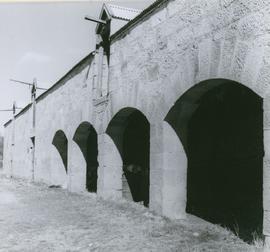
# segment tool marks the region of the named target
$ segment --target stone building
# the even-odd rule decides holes
[[[25,108],[5,125],[4,170],[9,175],[62,186],[71,192],[92,191],[101,197],[119,199],[123,196],[138,202],[143,201],[154,212],[173,219],[184,218],[188,212],[214,223],[220,223],[232,229],[238,226],[240,237],[249,241],[254,232],[263,233],[268,243],[270,233],[270,42],[270,2],[265,0],[158,0],[141,12],[136,10],[109,5],[103,7],[100,18],[104,21],[97,26],[97,48],[74,67],[53,86]]]

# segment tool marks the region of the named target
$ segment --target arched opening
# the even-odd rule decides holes
[[[65,134],[62,130],[58,130],[55,134],[53,139],[52,144],[55,146],[59,153],[63,162],[66,171],[67,173],[67,164],[68,164],[67,160],[68,156],[67,157],[68,149],[68,142],[67,138]]]
[[[263,119],[262,98],[246,87],[238,83],[226,80],[210,80],[199,84],[187,91],[175,104],[168,114],[165,120],[172,126],[181,140],[187,155],[188,162],[187,179],[187,202],[186,211],[214,223],[218,223],[231,229],[246,241],[251,241],[255,234],[262,234],[263,209],[262,200],[263,157],[264,153],[263,146]]]
[[[96,192],[97,190],[97,180],[98,176],[97,172],[98,168],[98,153],[97,134],[95,130],[91,124],[87,122],[84,122],[80,124],[75,133],[73,139],[78,145],[83,154],[84,157],[86,162],[86,189],[90,192]]]
[[[123,168],[122,187],[123,197],[130,199],[136,202],[141,202],[148,207],[149,201],[149,159],[150,137],[150,126],[146,117],[138,110],[131,108],[125,108],[118,112],[113,118],[108,126],[106,133],[111,137],[119,151],[123,162]]]

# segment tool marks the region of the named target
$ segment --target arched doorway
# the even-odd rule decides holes
[[[238,83],[226,80],[211,80],[199,84],[190,89],[178,100],[168,114],[165,120],[174,128],[182,142],[188,158],[187,183],[187,202],[186,211],[214,223],[218,223],[231,229],[243,239],[249,241],[253,239],[254,234],[262,234],[263,209],[262,202],[263,154],[263,121],[262,98],[246,87]]]
[[[122,187],[123,197],[131,199],[136,202],[142,202],[147,207],[149,203],[149,159],[150,137],[150,126],[146,117],[138,110],[131,108],[125,108],[118,112],[113,118],[108,126],[106,133],[112,138],[122,158],[123,164],[123,174]]]
[[[66,171],[67,173],[68,157],[68,142],[67,138],[65,134],[62,130],[58,130],[55,134],[53,139],[52,144],[55,146],[59,153],[63,162]]]
[[[98,173],[97,175],[98,165],[98,159],[97,161],[98,154],[97,133],[91,124],[87,122],[84,122],[80,124],[75,133],[73,139],[78,145],[83,154],[84,157],[86,162],[86,189],[90,192],[96,192],[97,190],[97,181]]]

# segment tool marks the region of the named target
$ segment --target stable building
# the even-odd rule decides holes
[[[233,230],[238,225],[240,238],[250,241],[254,233],[266,235],[266,243],[270,242],[270,87],[269,2],[263,1],[183,0],[157,0],[144,11],[104,4],[96,30],[97,47],[48,90],[38,97],[5,125],[4,170],[7,175],[61,186],[72,192],[90,191],[103,198],[118,199],[123,198],[142,203],[156,213],[174,219],[185,218],[187,214],[193,214],[213,223],[218,223]]]

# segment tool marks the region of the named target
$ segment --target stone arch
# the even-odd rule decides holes
[[[98,156],[98,150],[97,135],[96,131],[92,125],[88,122],[82,122],[77,128],[75,134],[74,132],[73,141],[76,142],[80,149],[83,155],[86,162],[86,179],[85,181],[86,185],[86,189],[90,192],[96,192],[97,190],[97,184]]]
[[[173,51],[175,63],[176,67],[169,73],[164,71],[168,77],[161,79],[157,82],[160,87],[159,97],[154,97],[161,100],[157,103],[163,103],[160,109],[158,105],[156,110],[161,109],[161,118],[165,117],[175,101],[197,83],[202,83],[211,79],[227,79],[242,84],[263,98],[269,95],[268,61],[269,56],[269,52],[266,45],[265,40],[261,39],[256,40],[252,39],[248,41],[241,41],[235,37],[226,39],[226,32],[218,39],[210,38],[200,41],[188,41],[189,46],[183,51],[179,52],[180,57]],[[165,65],[159,64],[160,68]],[[167,56],[164,53],[163,57]]]
[[[66,172],[67,174],[68,164],[68,140],[65,134],[62,130],[58,130],[55,134],[53,138],[52,144],[55,146],[59,153],[63,162]]]
[[[122,164],[117,164],[122,166],[121,171],[123,168],[122,191],[123,197],[130,199],[136,202],[142,202],[147,207],[149,203],[149,166],[150,144],[150,125],[143,113],[136,109],[128,107],[129,108],[124,108],[117,112],[110,122],[107,128],[106,133],[113,141],[121,157]]]
[[[172,127],[180,140],[187,156],[187,200],[186,211],[214,223],[218,223],[238,232],[241,237],[246,240],[251,240],[254,232],[262,233],[263,205],[262,199],[263,185],[263,157],[264,153],[263,140],[263,99],[251,90],[239,83],[223,79],[213,79],[197,84],[183,94],[175,103],[165,118],[166,122]],[[174,173],[179,173],[176,166]]]

